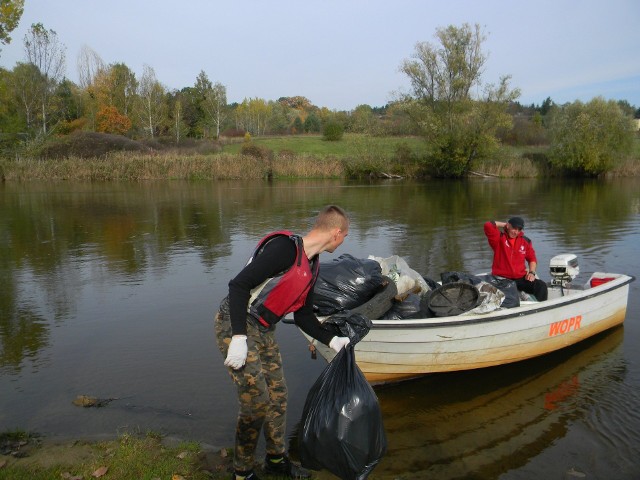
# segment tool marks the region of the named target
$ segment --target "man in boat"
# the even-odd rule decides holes
[[[332,252],[342,244],[349,231],[349,219],[339,206],[329,205],[319,213],[311,230],[302,237],[287,231],[272,232],[260,241],[246,265],[238,275],[229,282],[229,295],[222,301],[215,319],[215,328],[218,346],[225,359],[224,364],[237,388],[239,411],[236,429],[234,457],[235,480],[258,480],[253,470],[255,452],[261,429],[266,441],[265,473],[283,478],[309,478],[310,472],[290,462],[285,451],[287,393],[280,352],[275,335],[275,324],[288,313],[294,312],[294,322],[306,333],[338,352],[349,343],[349,337],[338,337],[323,328],[313,312],[313,290],[319,271],[319,253]]]
[[[543,301],[548,299],[547,284],[536,277],[537,260],[535,251],[531,241],[524,233],[524,219],[516,216],[506,222],[494,221],[489,221],[484,224],[484,232],[494,253],[492,268],[492,274],[514,280],[518,290],[534,295],[538,301]],[[525,265],[528,264],[528,272]]]

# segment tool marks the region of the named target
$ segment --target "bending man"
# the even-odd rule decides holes
[[[253,470],[255,449],[262,429],[266,442],[266,456],[264,469],[267,474],[288,478],[305,478],[310,476],[308,472],[289,461],[285,451],[287,389],[283,373],[281,357],[275,334],[275,324],[288,313],[294,312],[294,322],[306,333],[332,348],[337,352],[350,342],[347,337],[338,337],[323,328],[313,312],[313,288],[319,272],[319,253],[332,252],[342,244],[349,231],[349,218],[339,206],[327,206],[319,214],[312,229],[303,237],[287,231],[273,232],[260,241],[249,261],[239,274],[229,282],[229,294],[221,303],[215,322],[217,342],[236,387],[240,407],[237,422],[234,458],[235,480],[258,480]]]

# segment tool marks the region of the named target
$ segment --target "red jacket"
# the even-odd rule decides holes
[[[519,232],[512,245],[505,231],[499,230],[494,221],[489,221],[484,224],[484,232],[494,253],[492,268],[492,274],[511,279],[518,279],[524,277],[527,273],[525,262],[537,262],[536,254],[530,239],[524,235],[522,231]]]

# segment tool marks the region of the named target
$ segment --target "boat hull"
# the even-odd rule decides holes
[[[617,274],[615,280],[596,287],[577,291],[565,291],[565,295],[543,302],[531,302],[514,309],[502,309],[486,314],[410,320],[373,320],[373,326],[368,335],[357,344],[355,350],[358,365],[370,383],[375,384],[401,381],[430,373],[476,369],[516,362],[545,354],[572,345],[623,323],[626,315],[629,284],[634,278]],[[329,361],[335,354],[330,348],[317,344],[318,351]]]

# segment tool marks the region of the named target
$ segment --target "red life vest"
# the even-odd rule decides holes
[[[262,324],[266,326],[274,325],[284,316],[301,308],[304,304],[308,294],[317,279],[320,263],[317,256],[310,262],[305,254],[301,237],[288,231],[278,231],[265,236],[259,243],[249,261],[259,255],[266,244],[272,239],[281,235],[287,236],[294,242],[296,249],[296,259],[291,267],[277,276],[270,278],[251,291],[251,299],[249,303],[248,312]]]

